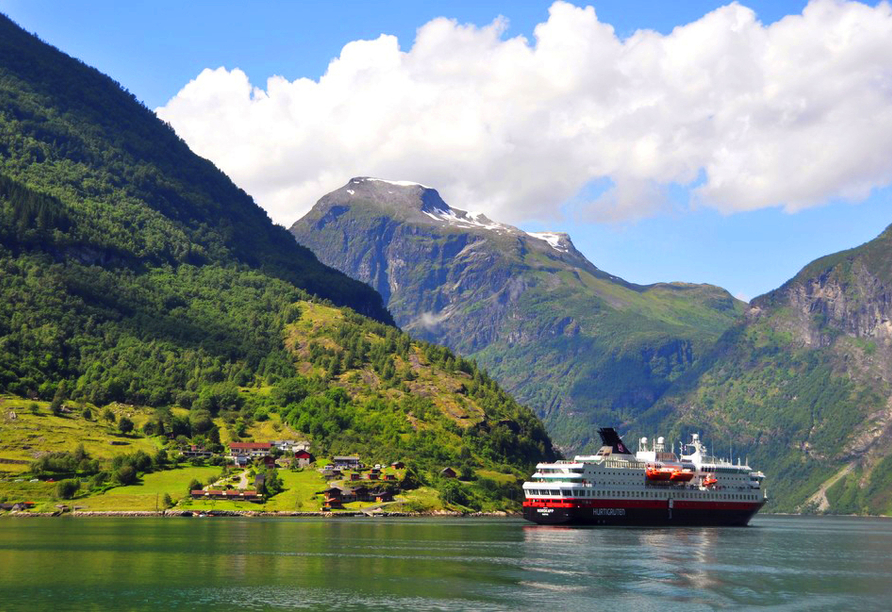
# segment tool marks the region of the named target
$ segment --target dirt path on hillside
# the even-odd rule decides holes
[[[808,499],[803,506],[807,506],[815,503],[817,511],[821,512],[829,509],[829,502],[826,496],[827,491],[842,478],[851,472],[855,466],[854,462],[848,464],[821,485],[817,492]]]

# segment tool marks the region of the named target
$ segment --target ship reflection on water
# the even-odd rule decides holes
[[[534,574],[550,575],[549,584],[585,584],[652,597],[708,607],[733,605],[739,591],[754,591],[754,585],[745,586],[740,580],[740,571],[747,555],[739,553],[748,549],[758,549],[762,540],[761,528],[755,527],[742,530],[738,528],[615,528],[593,527],[525,526],[523,530],[523,548],[526,559],[525,569]],[[728,551],[738,551],[736,558],[729,558]],[[561,572],[563,576],[554,576],[554,572]]]

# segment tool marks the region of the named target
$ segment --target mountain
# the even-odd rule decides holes
[[[65,227],[65,244],[47,244],[48,237],[41,237],[45,250],[55,255],[72,254],[84,263],[139,262],[162,264],[223,262],[244,264],[384,322],[392,321],[375,292],[319,263],[311,252],[294,244],[284,229],[271,223],[265,212],[210,162],[193,154],[173,130],[111,79],[40,41],[0,14],[0,175],[59,200],[66,220],[78,215],[78,222]],[[51,241],[53,226],[44,226]]]
[[[560,447],[570,451],[600,444],[593,436],[598,424],[629,421],[652,407],[675,379],[686,373],[743,312],[743,304],[719,287],[679,283],[636,285],[598,269],[579,252],[566,234],[547,232],[530,234],[480,215],[451,208],[435,190],[415,183],[360,177],[320,199],[310,212],[290,228],[297,241],[313,250],[321,261],[373,286],[382,295],[399,325],[416,337],[442,343],[481,364],[520,401],[537,409]]]
[[[237,431],[272,411],[312,431],[304,431],[320,449],[366,450],[371,459],[388,459],[381,454],[399,453],[425,470],[447,462],[522,472],[538,460],[554,456],[541,424],[481,372],[442,348],[414,345],[394,327],[380,296],[366,285],[322,264],[208,161],[193,154],[168,126],[109,78],[44,43],[0,15],[0,393],[52,403],[58,413],[66,405],[76,413],[117,404],[191,409],[189,420],[204,425],[181,429],[182,435],[207,437],[210,420],[224,418]],[[291,328],[308,312],[325,312],[311,333],[331,335],[314,339],[306,354],[294,348]],[[395,386],[406,381],[406,389],[439,376],[449,388],[429,384],[412,402]],[[37,430],[16,451],[41,454],[52,450]],[[312,365],[325,356],[325,367]]]
[[[748,454],[753,465],[763,466],[774,494],[771,506],[774,510],[885,514],[892,513],[892,280],[892,226],[874,240],[859,247],[824,257],[809,264],[780,288],[753,300],[743,320],[728,330],[712,351],[687,373],[636,426],[641,432],[672,427],[673,437],[701,428],[725,450],[732,439],[738,455]]]

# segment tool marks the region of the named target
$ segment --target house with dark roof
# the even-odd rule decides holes
[[[226,500],[239,501],[262,502],[263,496],[254,490],[201,490],[193,490],[190,492],[192,499],[203,499]]]
[[[320,493],[324,496],[324,506],[331,508],[343,508],[343,490],[339,487],[331,486]]]
[[[333,465],[338,468],[355,469],[360,469],[362,465],[358,456],[334,456],[332,460]]]
[[[369,491],[369,497],[373,499],[377,502],[391,502],[394,500],[394,496],[393,492],[387,489]]]
[[[213,456],[213,453],[203,447],[196,445],[190,445],[182,450],[182,456],[189,458],[209,458]]]

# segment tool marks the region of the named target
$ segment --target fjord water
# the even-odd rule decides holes
[[[279,610],[459,610],[696,610],[746,608],[794,610],[847,609],[889,609],[892,598],[892,520],[873,519],[758,516],[748,528],[611,529],[538,527],[513,519],[105,519],[0,519],[0,608],[7,610],[193,610],[216,609]]]

